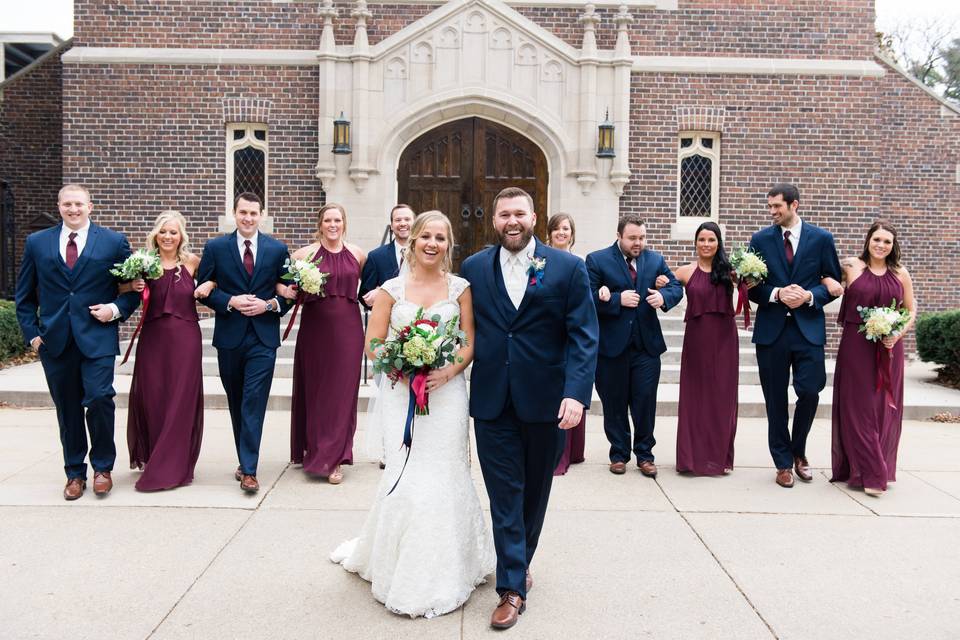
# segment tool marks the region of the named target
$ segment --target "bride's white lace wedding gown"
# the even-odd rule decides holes
[[[409,391],[405,380],[391,389],[389,381],[383,380],[377,408],[370,420],[379,422],[385,434],[386,464],[374,503],[358,537],[343,543],[331,554],[331,560],[371,582],[373,596],[394,613],[430,618],[458,609],[497,566],[491,531],[485,522],[470,472],[468,399],[465,380],[462,372],[429,396],[430,415],[416,417],[409,460],[394,491],[388,495],[401,473],[406,453],[402,446],[404,424],[408,409]],[[420,306],[404,300],[405,273],[382,286],[395,300],[391,314],[391,327],[401,327],[412,322]],[[447,275],[448,298],[425,310],[426,317],[437,314],[446,322],[461,312],[457,300],[469,284],[465,279]]]

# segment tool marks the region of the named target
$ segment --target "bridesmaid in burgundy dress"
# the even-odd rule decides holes
[[[900,248],[895,230],[888,221],[878,220],[869,229],[861,256],[842,261],[846,287],[838,320],[843,328],[835,368],[832,426],[832,481],[846,481],[850,487],[862,487],[867,494],[879,497],[896,478],[896,462],[902,423],[904,354],[902,334],[873,343],[858,331],[862,321],[856,307],[889,306],[893,300],[910,311],[910,319],[904,333],[914,326],[917,308],[910,275],[900,263]],[[825,281],[833,296],[844,292],[834,280]]]
[[[326,478],[330,484],[339,484],[343,479],[341,464],[353,464],[353,440],[356,428],[358,395],[364,343],[364,336],[358,300],[359,279],[366,256],[359,248],[344,241],[347,223],[344,207],[328,203],[318,213],[318,241],[296,251],[292,257],[296,259],[322,259],[319,269],[329,274],[323,296],[303,294],[300,325],[295,351],[291,419],[291,461],[302,464],[307,473]],[[296,288],[280,285],[280,294],[292,299],[296,297]]]
[[[695,235],[696,261],[678,268],[675,276],[685,286],[687,303],[680,375],[676,463],[677,471],[703,475],[722,475],[732,471],[734,463],[734,441],[737,427],[739,342],[732,299],[734,288],[732,269],[724,250],[719,226],[711,221],[701,224]]]
[[[160,278],[148,281],[136,280],[126,285],[131,290],[140,291],[149,286],[150,296],[136,348],[136,356],[129,398],[127,432],[131,468],[139,468],[144,470],[136,484],[136,490],[151,491],[191,484],[200,449],[203,427],[203,399],[201,353],[201,334],[194,297],[194,275],[199,264],[199,257],[187,251],[188,242],[183,215],[176,211],[166,211],[159,216],[147,239],[147,247],[159,252],[164,271]]]
[[[579,425],[566,431],[566,443],[559,461],[553,475],[564,475],[571,464],[576,464],[584,462],[586,412],[583,412]],[[575,242],[575,226],[572,217],[565,213],[557,213],[549,218],[547,225],[547,233],[548,245],[554,248],[572,253],[572,248]]]

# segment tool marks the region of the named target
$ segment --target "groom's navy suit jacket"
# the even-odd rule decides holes
[[[763,257],[767,265],[768,275],[764,282],[752,288],[749,295],[750,299],[758,305],[752,341],[759,345],[769,345],[774,343],[783,331],[788,313],[793,317],[797,327],[805,339],[813,345],[822,346],[826,343],[825,323],[823,307],[834,299],[820,282],[822,277],[829,276],[839,281],[842,274],[832,234],[803,220],[798,244],[792,264],[787,263],[781,227],[774,225],[754,233],[749,246],[752,250]],[[791,311],[784,303],[770,303],[769,298],[774,287],[784,287],[790,284],[796,284],[813,293],[813,305],[805,304]]]
[[[503,413],[509,398],[520,421],[534,423],[555,422],[562,399],[569,396],[589,408],[597,358],[598,330],[596,311],[590,297],[588,276],[582,260],[571,254],[553,249],[537,241],[534,255],[546,259],[542,283],[528,285],[518,310],[514,307],[504,286],[499,257],[500,246],[496,245],[471,256],[462,265],[461,273],[471,284],[476,322],[476,335],[471,379],[470,414],[477,419],[494,420]]]
[[[199,284],[213,279],[218,285],[209,296],[201,301],[217,313],[212,344],[219,349],[233,349],[239,347],[251,325],[263,346],[275,349],[280,346],[280,318],[291,306],[285,298],[279,298],[281,312],[268,312],[255,316],[246,316],[236,310],[228,310],[227,305],[232,295],[251,294],[266,301],[276,297],[275,288],[285,271],[284,264],[289,254],[286,245],[262,232],[258,234],[256,259],[252,276],[248,275],[243,265],[237,242],[237,232],[209,240],[204,248],[197,279]]]
[[[662,255],[655,251],[646,248],[636,259],[637,279],[633,282],[618,242],[614,242],[612,246],[590,253],[586,259],[592,294],[598,311],[600,331],[600,344],[599,351],[602,356],[612,358],[620,355],[633,341],[652,357],[658,357],[667,350],[656,310],[645,302],[649,289],[655,288],[655,281],[659,275],[666,275],[670,282],[659,290],[665,302],[661,309],[665,312],[677,305],[683,297],[683,288],[668,267]],[[636,308],[623,307],[620,303],[621,291],[635,289],[642,299]],[[597,292],[601,286],[607,286],[611,291],[610,301],[600,301]]]
[[[16,308],[18,320],[27,343],[37,336],[42,337],[45,353],[54,358],[60,356],[72,338],[85,358],[96,358],[119,354],[118,322],[101,323],[90,314],[89,305],[116,303],[122,321],[129,317],[139,305],[140,295],[134,292],[118,296],[117,280],[109,271],[114,265],[126,259],[131,253],[127,238],[121,234],[90,222],[86,244],[73,269],[68,269],[60,253],[59,245],[62,224],[31,234],[26,241],[16,289]]]

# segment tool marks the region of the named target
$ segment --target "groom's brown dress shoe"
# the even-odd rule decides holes
[[[529,593],[533,587],[534,583],[531,574],[529,570],[527,570],[525,578],[525,584],[526,592]]]
[[[69,478],[63,492],[64,499],[68,501],[72,501],[81,497],[85,489],[86,483],[84,479],[80,478]]]
[[[501,596],[498,605],[492,614],[490,624],[493,629],[508,629],[515,625],[519,617],[525,610],[525,603],[518,593],[511,591],[507,591]]]
[[[813,478],[808,461],[805,457],[796,457],[794,460],[794,467],[797,477],[804,482],[811,482]]]
[[[647,477],[652,478],[656,478],[657,474],[657,468],[653,461],[645,460],[638,462],[638,466],[642,474]]]
[[[243,491],[247,493],[256,493],[259,489],[259,484],[256,477],[252,475],[243,474],[239,485]]]
[[[778,469],[776,476],[776,483],[781,486],[787,488],[791,488],[794,486],[794,482],[792,470],[788,468],[789,469]]]
[[[111,472],[107,471],[94,473],[93,490],[96,496],[104,496],[109,493],[113,486],[111,476]]]
[[[626,470],[626,466],[624,462],[611,462],[609,468],[610,472],[617,475],[621,475],[625,474]]]

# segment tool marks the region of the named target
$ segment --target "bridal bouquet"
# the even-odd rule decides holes
[[[314,262],[307,260],[292,260],[288,257],[284,264],[285,273],[280,277],[284,280],[291,281],[301,290],[310,294],[324,296],[324,290],[329,274],[319,270],[319,266],[322,256]]]
[[[883,307],[868,307],[858,306],[857,309],[863,322],[859,327],[859,333],[865,334],[866,339],[873,342],[877,342],[888,336],[899,336],[909,321],[911,313],[907,309],[900,307],[894,298],[889,306]]]
[[[159,254],[155,251],[141,249],[134,252],[121,263],[115,263],[114,268],[110,270],[111,274],[124,281],[130,281],[141,278],[148,279],[158,279],[164,274]]]
[[[766,264],[762,257],[748,248],[741,247],[734,250],[730,256],[730,262],[738,277],[743,281],[760,283],[767,277],[768,269]]]
[[[373,372],[385,374],[393,387],[402,378],[407,377],[410,381],[411,396],[415,401],[415,415],[429,415],[428,395],[426,391],[426,378],[429,371],[460,360],[455,351],[467,342],[465,334],[458,326],[459,317],[455,316],[444,324],[438,314],[425,319],[423,308],[419,308],[412,323],[394,331],[394,337],[384,340],[373,338],[370,345],[376,356],[373,362]]]

